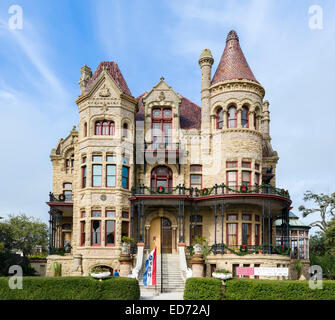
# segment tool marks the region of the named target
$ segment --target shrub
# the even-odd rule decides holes
[[[222,285],[221,280],[213,278],[188,278],[185,285],[184,296],[184,300],[221,300],[223,296]]]
[[[224,295],[226,300],[335,300],[335,281],[323,281],[323,289],[321,290],[317,289],[313,290],[309,288],[308,281],[298,281],[276,280],[265,280],[243,279],[233,279],[226,282],[226,289]]]
[[[110,279],[99,281],[90,277],[32,277],[23,277],[23,290],[13,290],[9,288],[8,282],[9,278],[2,277],[4,278],[0,278],[0,300],[138,300],[140,296],[140,291],[138,282],[136,279],[128,278],[114,277]]]

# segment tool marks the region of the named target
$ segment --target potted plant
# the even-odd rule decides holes
[[[232,273],[229,271],[225,269],[221,268],[215,268],[214,272],[212,274],[213,277],[216,278],[223,280],[224,280],[232,278]]]
[[[196,236],[194,240],[194,254],[199,255],[203,254],[202,253],[203,246],[206,241],[205,237],[201,236]]]
[[[132,242],[133,244],[134,240],[134,239],[129,237],[123,236],[121,239],[122,243],[121,252],[122,255],[129,255],[130,253],[130,246]]]
[[[108,278],[111,274],[110,269],[105,267],[99,266],[98,267],[94,267],[91,271],[90,275],[94,278],[99,279],[103,279]]]

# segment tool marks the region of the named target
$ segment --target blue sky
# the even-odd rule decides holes
[[[45,203],[51,188],[52,168],[49,159],[50,149],[55,147],[59,138],[65,137],[78,121],[77,107],[74,101],[80,91],[78,84],[81,66],[87,63],[94,71],[100,61],[113,60],[117,62],[133,95],[137,96],[150,89],[164,76],[166,80],[175,90],[200,105],[200,70],[197,62],[203,48],[210,48],[215,59],[214,72],[224,48],[226,35],[232,29],[237,30],[243,50],[256,77],[266,89],[266,97],[270,102],[272,143],[280,158],[277,174],[277,184],[290,190],[296,214],[305,190],[328,193],[334,192],[335,172],[333,162],[335,157],[334,138],[334,126],[335,108],[333,99],[335,66],[334,62],[335,50],[335,4],[333,0],[279,1],[272,0],[228,1],[183,1],[87,0],[56,1],[34,0],[2,0],[0,4],[0,144],[1,148],[0,167],[0,216],[24,212],[48,221],[48,208]],[[23,10],[23,30],[8,29],[9,10],[10,5],[20,5]],[[323,30],[313,30],[309,28],[309,7],[316,4],[323,8]]]

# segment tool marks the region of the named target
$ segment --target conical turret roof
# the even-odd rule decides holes
[[[226,46],[225,48],[218,66],[211,83],[214,84],[222,81],[233,80],[248,80],[253,81],[258,83],[247,62],[239,43],[239,38],[235,30],[229,31],[226,41]]]

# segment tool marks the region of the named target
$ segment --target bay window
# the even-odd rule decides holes
[[[92,187],[101,187],[102,185],[102,165],[100,164],[93,164],[92,167]]]
[[[228,223],[226,224],[227,234],[227,245],[232,247],[236,247],[238,244],[238,224],[236,223]]]

